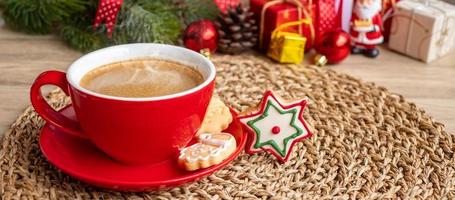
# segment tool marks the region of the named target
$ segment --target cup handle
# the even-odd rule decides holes
[[[69,86],[64,72],[56,71],[47,71],[40,74],[35,80],[31,87],[30,96],[31,102],[36,111],[43,119],[49,123],[70,134],[77,137],[87,139],[87,136],[83,135],[79,123],[76,121],[68,118],[55,110],[47,103],[46,99],[42,96],[41,89],[42,85],[53,85],[57,86],[63,90],[65,94],[69,96]]]

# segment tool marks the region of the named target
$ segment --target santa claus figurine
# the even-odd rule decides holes
[[[351,20],[351,25],[350,32],[352,45],[351,52],[353,54],[363,54],[368,57],[372,57],[373,58],[379,56],[379,51],[375,46],[383,42],[382,30],[382,22],[380,13],[381,7],[381,0],[356,0],[353,10],[353,14]]]

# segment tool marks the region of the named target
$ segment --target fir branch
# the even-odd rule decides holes
[[[186,26],[192,22],[202,19],[208,19],[213,20],[218,16],[220,12],[217,6],[214,2],[213,0],[175,0],[175,2],[174,2],[178,9],[178,13]]]
[[[14,29],[25,31],[31,33],[50,33],[54,28],[56,23],[57,24],[63,20],[69,18],[73,13],[85,10],[86,0],[5,0],[5,7],[3,15],[7,24]]]
[[[103,32],[105,28],[103,24],[100,29],[94,30],[92,25],[96,12],[98,1],[87,1],[85,9],[78,12],[74,12],[70,18],[63,20],[60,26],[59,32],[63,40],[67,42],[69,46],[84,52],[92,51],[109,45],[109,41]]]
[[[81,51],[86,52],[95,50],[106,46],[107,44],[107,39],[104,35],[104,33],[94,32],[71,25],[65,25],[60,29],[60,33],[63,39],[64,40],[72,47]]]
[[[92,25],[95,18],[97,8],[98,4],[98,0],[90,0],[86,1],[85,9],[77,12],[72,13],[71,17],[70,18],[66,18],[63,22],[63,24],[71,24],[84,29],[91,28]]]
[[[3,13],[5,21],[10,27],[32,33],[41,33],[58,32],[69,45],[77,49],[84,51],[89,51],[113,44],[121,44],[133,42],[149,42],[179,44],[180,40],[180,36],[184,27],[191,22],[202,18],[213,19],[219,12],[213,0],[125,0],[120,11],[112,38],[107,38],[105,34],[105,28],[102,24],[99,29],[93,30],[92,26],[99,0],[0,0],[4,7]]]
[[[109,41],[109,45],[116,45],[130,43],[134,42],[135,41],[131,41],[126,31],[114,31],[112,37]]]
[[[150,11],[144,9],[141,5],[136,4],[128,9],[124,9],[128,12],[122,12],[119,20],[120,22],[117,26],[116,31],[124,31],[127,35],[130,42],[145,42],[168,43],[172,44],[176,42],[180,34],[181,30],[180,21],[174,13],[161,10],[162,8],[155,10]]]
[[[137,0],[136,3],[136,5],[138,5],[144,8],[145,10],[157,12],[171,12],[175,13],[177,11],[175,5],[173,4],[168,0],[156,0],[152,1],[148,0]]]

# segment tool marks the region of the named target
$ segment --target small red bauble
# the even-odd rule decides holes
[[[186,29],[184,33],[184,45],[188,48],[197,52],[199,52],[203,49],[209,49],[212,54],[215,51],[217,47],[218,33],[214,24],[209,20],[200,20],[191,23]]]
[[[334,31],[325,32],[318,41],[316,45],[316,49],[319,53],[324,55],[327,59],[329,64],[333,64],[338,63],[345,59],[350,53],[350,35],[342,30],[338,30]]]

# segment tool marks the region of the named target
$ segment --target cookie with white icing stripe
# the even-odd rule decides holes
[[[231,155],[235,151],[236,147],[236,142],[234,138],[231,134],[227,133],[219,133],[213,134],[207,133],[203,133],[198,136],[199,142],[181,150],[179,158],[179,165],[189,171],[192,171],[203,168],[206,168],[220,163]]]

